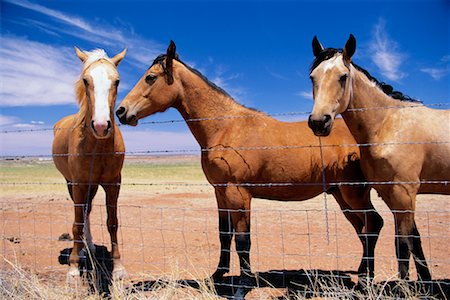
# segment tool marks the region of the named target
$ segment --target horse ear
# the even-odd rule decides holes
[[[84,63],[84,62],[88,57],[88,55],[82,51],[77,47],[75,45],[75,50],[76,54],[80,60]]]
[[[312,41],[312,47],[314,56],[316,57],[325,49],[319,41],[317,37],[318,36],[314,36],[313,40]]]
[[[168,46],[166,54],[167,54],[167,58],[172,59],[174,59],[176,55],[176,46],[173,40],[171,40],[169,46]]]
[[[127,48],[124,49],[124,50],[115,56],[111,59],[113,63],[117,66],[119,65],[119,64],[123,59],[127,52]]]
[[[166,74],[166,78],[169,85],[173,83],[173,59],[177,59],[176,48],[176,47],[175,43],[171,40],[166,52],[167,56],[166,61],[166,66],[165,70]]]
[[[343,54],[344,60],[349,63],[351,62],[351,58],[355,52],[356,48],[356,40],[352,33],[350,36],[344,47]]]

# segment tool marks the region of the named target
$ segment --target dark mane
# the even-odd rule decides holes
[[[174,58],[189,70],[195,74],[208,84],[210,87],[217,91],[234,100],[227,92],[212,82],[206,77],[197,70],[189,66],[182,61],[178,57]],[[154,65],[160,63],[161,63],[166,59],[167,55],[166,54],[162,54],[155,58],[155,59],[150,67],[150,68]]]
[[[399,101],[415,102],[422,103],[422,101],[414,99],[406,95],[399,91],[395,91],[391,85],[381,82],[374,77],[370,75],[368,71],[359,66],[352,62],[352,65],[359,71],[366,75],[368,79],[376,83],[377,86],[387,95],[394,99],[401,100]],[[331,58],[338,53],[342,53],[342,49],[326,48],[316,57],[312,64],[310,69],[310,73],[322,63],[322,62]]]

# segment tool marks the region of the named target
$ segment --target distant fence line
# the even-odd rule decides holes
[[[307,186],[323,186],[328,187],[372,185],[405,185],[428,184],[450,185],[450,180],[433,181],[431,180],[421,180],[419,181],[355,181],[347,182],[343,181],[335,182],[280,182],[258,183],[251,182],[233,183],[152,183],[144,182],[122,183],[94,182],[83,183],[79,182],[45,182],[41,181],[37,182],[0,182],[0,186],[11,185],[13,186],[18,185],[61,185],[84,186],[94,185],[115,186],[167,186],[190,187],[212,186],[213,187],[246,187],[251,188],[268,187],[266,188],[275,187],[284,187]]]

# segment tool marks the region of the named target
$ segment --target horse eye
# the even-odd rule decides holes
[[[343,86],[344,86],[348,77],[348,76],[349,75],[345,74],[341,76],[339,80],[340,84]]]
[[[157,77],[157,76],[153,74],[148,74],[150,75],[147,75],[145,79],[146,83],[150,85],[153,84]]]

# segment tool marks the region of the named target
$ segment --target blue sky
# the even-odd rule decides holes
[[[176,42],[181,59],[201,72],[228,92],[239,102],[271,114],[310,111],[312,107],[311,92],[308,70],[312,61],[311,40],[316,34],[324,46],[342,47],[352,32],[357,40],[357,51],[353,60],[380,80],[390,83],[397,89],[428,104],[447,103],[443,108],[449,108],[449,77],[450,51],[449,47],[450,5],[448,1],[439,0],[406,1],[153,1],[46,1],[0,0],[1,17],[0,66],[0,131],[49,128],[62,117],[77,111],[73,87],[82,67],[73,50],[74,45],[86,50],[103,47],[111,57],[128,46],[128,54],[119,67],[121,81],[117,103],[126,95],[157,55],[165,51],[170,39]],[[199,149],[184,123],[143,125],[134,128],[122,127],[128,151]],[[50,155],[52,131],[0,133],[0,155]],[[182,119],[174,109],[151,117],[147,121]],[[307,115],[277,117],[289,121],[304,120]]]

